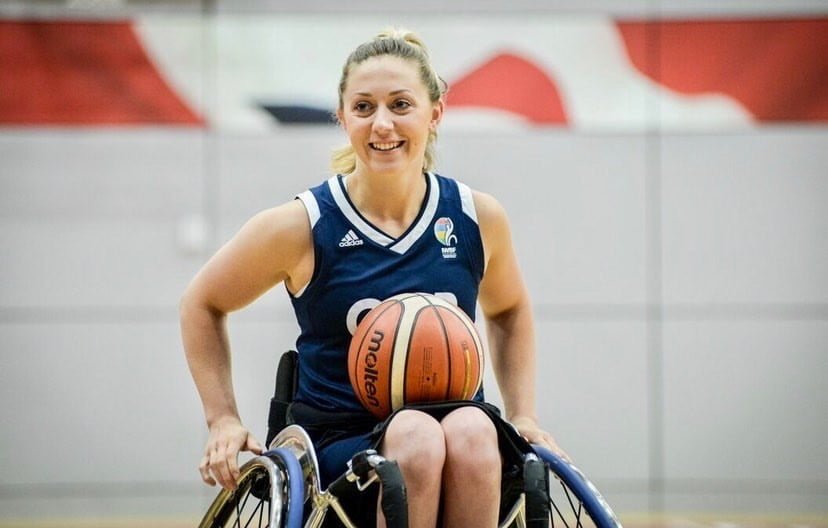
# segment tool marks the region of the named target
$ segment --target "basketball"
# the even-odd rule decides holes
[[[358,325],[351,341],[348,357],[348,368],[351,385],[363,406],[381,420],[407,403],[416,403],[471,399],[481,387],[484,361],[482,344],[473,322],[461,309],[434,295],[418,293],[406,293],[389,298],[371,310]]]

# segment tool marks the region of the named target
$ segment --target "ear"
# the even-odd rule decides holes
[[[435,131],[441,120],[443,115],[444,109],[445,108],[443,98],[440,98],[437,102],[433,104],[432,109],[432,114],[429,128],[431,131]]]
[[[336,115],[337,122],[339,126],[340,126],[347,131],[347,128],[344,119],[344,114],[341,108],[338,108],[335,115]]]

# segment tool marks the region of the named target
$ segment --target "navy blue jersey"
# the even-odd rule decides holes
[[[471,191],[466,185],[438,175],[426,174],[427,192],[417,217],[405,233],[395,238],[383,232],[362,216],[349,199],[342,176],[336,176],[298,196],[307,209],[312,231],[315,266],[310,282],[302,291],[291,297],[301,332],[297,342],[299,365],[297,400],[325,410],[363,411],[350,385],[347,370],[347,355],[351,337],[359,320],[372,308],[388,297],[402,293],[419,292],[436,294],[459,306],[474,320],[478,289],[484,266],[483,249]]]

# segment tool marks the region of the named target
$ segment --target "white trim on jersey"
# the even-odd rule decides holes
[[[321,215],[316,199],[311,191],[307,190],[296,196],[304,205],[309,218],[311,230],[312,230],[319,219]]]
[[[472,192],[470,188],[465,184],[457,181],[463,212],[477,224],[478,220]]]
[[[390,249],[400,254],[404,254],[429,228],[435,215],[439,201],[440,195],[439,185],[435,177],[432,173],[428,173],[429,183],[429,197],[422,215],[416,225],[401,239],[390,247]]]
[[[319,208],[316,198],[310,190],[306,190],[295,197],[302,202],[306,210],[309,219],[311,231],[320,218],[321,214]],[[301,290],[294,294],[292,294],[294,298],[300,298],[311,282],[308,282]]]
[[[328,180],[328,185],[334,199],[341,212],[345,215],[349,222],[367,237],[382,246],[387,246],[394,242],[391,238],[377,230],[365,221],[352,207],[340,185],[339,178],[336,175]]]
[[[433,174],[428,173],[429,183],[429,196],[423,212],[416,224],[402,239],[395,240],[381,232],[371,225],[355,210],[345,194],[337,176],[332,177],[328,181],[329,188],[336,203],[340,210],[352,225],[359,231],[374,242],[399,254],[403,254],[429,229],[438,206],[440,194],[438,182]]]

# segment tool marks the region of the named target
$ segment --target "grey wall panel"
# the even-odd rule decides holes
[[[472,135],[461,138],[447,135],[440,139],[441,170],[479,190],[493,194],[505,207],[509,215],[518,257],[535,303],[639,303],[645,300],[644,176],[646,167],[645,144],[643,138],[632,136],[584,136],[551,132],[530,134]]]
[[[217,169],[216,174],[220,191],[219,212],[226,235],[234,232],[240,224],[258,211],[287,202],[306,189],[323,181],[331,176],[328,167],[331,149],[347,141],[346,135],[335,127],[286,127],[280,133],[271,135],[236,135],[224,137],[216,143],[214,157]]]
[[[231,315],[227,325],[233,350],[233,376],[238,406],[244,423],[261,442],[265,442],[266,425],[270,399],[273,394],[276,369],[281,354],[287,350],[295,348],[295,340],[298,335],[298,328],[294,321],[285,322],[270,320],[266,317],[248,318],[241,314]]]
[[[668,478],[674,479],[766,482],[769,489],[778,481],[793,481],[821,486],[824,491],[828,473],[828,450],[824,441],[828,429],[825,419],[828,397],[824,383],[828,360],[825,344],[828,339],[828,324],[823,321],[748,321],[744,322],[670,322],[664,327],[665,469]]]
[[[22,308],[27,315],[34,307],[56,311],[74,319],[73,309],[91,310],[105,320],[137,312],[141,317],[153,316],[153,311],[174,316],[181,293],[202,262],[204,257],[182,255],[178,246],[175,221],[158,222],[129,220],[107,221],[39,221],[29,220],[6,220],[0,226],[0,244],[15,250],[0,253],[0,273],[3,277],[3,286],[0,290],[0,306],[13,309]]]
[[[663,187],[663,232],[664,298],[665,302],[720,303],[825,303],[828,299],[828,215],[824,206],[828,201],[828,143],[823,129],[762,129],[747,133],[691,136],[665,136],[660,140]]]
[[[178,482],[195,476],[192,462],[202,450],[198,436],[203,430],[199,403],[185,363],[175,321],[165,323],[129,324],[3,324],[0,328],[4,350],[0,372],[0,393],[5,404],[0,411],[0,422],[5,424],[0,433],[0,480],[3,484],[131,482],[135,481]],[[55,464],[44,464],[37,454],[55,458]]]
[[[175,320],[161,323],[132,323],[0,324],[0,337],[5,349],[0,358],[0,396],[6,404],[0,410],[0,421],[5,425],[0,432],[0,510],[5,517],[60,516],[100,517],[198,514],[205,509],[216,490],[202,485],[196,469],[207,438],[200,401],[189,375]],[[272,392],[278,353],[289,348],[296,336],[295,325],[272,321],[256,322],[257,317],[270,318],[271,312],[259,308],[260,314],[244,311],[230,316],[229,326],[234,356],[234,381],[242,418],[257,438],[264,443],[268,402]]]
[[[555,435],[562,447],[596,479],[646,480],[648,473],[648,440],[645,337],[644,323],[638,322],[575,322],[539,321],[537,326],[538,344],[538,405],[541,422]]]
[[[203,132],[140,129],[115,133],[104,131],[50,131],[33,133],[5,132],[0,135],[0,156],[3,160],[0,201],[3,220],[0,231],[3,246],[14,249],[0,254],[0,270],[4,278],[0,302],[6,308],[88,308],[115,307],[128,310],[143,307],[174,307],[182,290],[203,259],[183,249],[180,231],[182,221],[201,216],[205,200],[203,180]],[[112,314],[102,316],[111,320]]]
[[[535,303],[640,303],[644,301],[644,176],[646,164],[645,139],[633,136],[579,136],[548,132],[531,134],[482,134],[462,137],[447,135],[440,138],[438,172],[462,180],[472,187],[493,194],[508,209],[518,256]],[[248,218],[260,210],[288,201],[297,193],[330,177],[327,167],[330,150],[345,141],[345,135],[333,128],[319,134],[293,129],[275,137],[235,137],[222,139],[218,146],[221,226],[219,240],[230,238]]]
[[[182,214],[200,211],[204,198],[201,180],[204,169],[204,134],[201,130],[137,128],[112,130],[46,130],[35,132],[0,131],[0,158],[2,165],[0,176],[0,215],[7,218],[62,222],[93,219],[110,221],[175,219]]]

